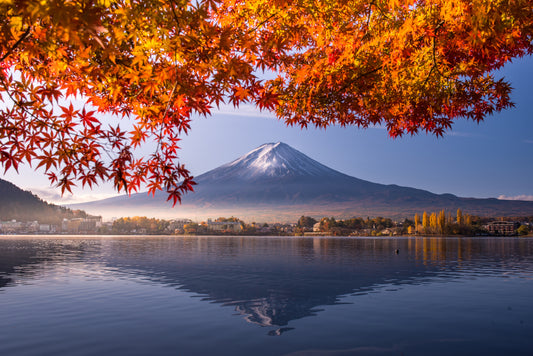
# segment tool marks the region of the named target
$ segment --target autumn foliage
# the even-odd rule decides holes
[[[191,117],[208,114],[221,103],[251,103],[261,109],[272,111],[289,125],[326,127],[333,124],[358,126],[385,125],[392,137],[422,131],[441,135],[458,119],[483,120],[487,115],[510,107],[510,85],[493,73],[512,59],[533,53],[533,3],[529,0],[445,0],[423,1],[395,0],[372,1],[312,0],[287,1],[273,0],[207,0],[203,1],[161,0],[140,1],[130,0],[51,0],[47,1],[3,0],[0,4],[0,141],[0,162],[7,171],[25,162],[44,169],[52,182],[69,192],[73,185],[91,186],[110,179],[118,191],[133,192],[145,187],[151,192],[164,189],[174,203],[193,188],[192,177],[178,158],[180,136],[188,132]],[[262,71],[275,74],[275,79],[263,79]],[[142,151],[146,145],[154,148],[148,153]]]
[[[511,106],[509,99],[510,87],[505,81],[494,78],[493,72],[512,59],[532,52],[533,4],[530,0],[507,1],[497,0],[441,0],[425,1],[403,0],[377,1],[298,1],[238,0],[224,3],[232,21],[237,22],[239,26],[257,27],[255,42],[263,46],[262,57],[270,59],[266,64],[280,72],[281,76],[268,84],[276,88],[279,100],[277,115],[288,123],[304,126],[311,124],[322,127],[333,124],[362,126],[385,125],[392,137],[424,130],[441,136],[457,119],[464,118],[479,121],[489,114]]]

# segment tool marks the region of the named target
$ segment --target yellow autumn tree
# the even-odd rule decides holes
[[[437,230],[437,214],[434,212],[432,212],[429,218],[429,225],[432,231],[433,232]]]
[[[463,219],[462,212],[460,208],[458,208],[457,211],[457,223],[458,225],[462,225],[463,223]]]
[[[418,232],[418,228],[420,224],[420,217],[417,212],[414,216],[415,230],[417,232]]]
[[[427,213],[428,212],[424,211],[422,217],[422,225],[424,229],[425,232],[427,233],[430,226],[429,218]]]
[[[441,210],[438,215],[437,220],[437,226],[438,232],[442,234],[445,230],[446,220],[446,214],[444,210]]]

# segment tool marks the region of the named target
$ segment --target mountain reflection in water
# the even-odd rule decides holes
[[[318,314],[324,306],[343,303],[343,296],[379,293],[384,287],[429,283],[438,278],[440,282],[479,274],[533,274],[533,244],[531,239],[503,238],[373,238],[223,237],[167,237],[39,238],[11,238],[0,239],[0,290],[38,278],[41,269],[67,268],[72,263],[83,263],[89,273],[111,273],[123,276],[132,276],[192,293],[206,301],[230,306],[250,323],[279,328],[268,333],[275,336],[293,328],[287,327],[291,321]]]

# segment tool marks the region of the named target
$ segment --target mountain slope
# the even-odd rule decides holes
[[[247,154],[229,163],[214,169],[198,177],[213,182],[246,180],[250,181],[255,180],[263,180],[271,178],[289,177],[293,178],[312,177],[337,177],[345,175],[326,166],[312,159],[284,143],[265,143]]]
[[[47,203],[29,191],[25,191],[19,188],[15,185],[0,178],[0,220],[5,221],[15,219],[21,221],[32,221],[36,220],[42,223],[57,223],[61,222],[63,218],[69,217],[73,217],[73,212],[66,208]]]
[[[237,159],[196,177],[197,185],[194,192],[185,196],[182,205],[171,209],[164,193],[156,194],[155,198],[142,193],[76,205],[72,207],[82,208],[94,213],[107,214],[106,210],[116,215],[147,215],[171,217],[213,217],[225,215],[235,215],[243,218],[285,221],[291,221],[303,214],[320,216],[331,215],[342,217],[376,215],[396,217],[404,217],[427,210],[431,211],[445,209],[452,211],[460,207],[471,214],[488,215],[533,215],[533,202],[504,201],[495,199],[482,199],[460,198],[451,194],[440,195],[414,188],[379,184],[352,177],[332,169],[312,159],[284,143],[267,143]]]

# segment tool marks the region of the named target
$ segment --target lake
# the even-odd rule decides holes
[[[197,237],[151,236],[146,237],[0,236],[0,355],[371,355],[533,355],[533,239],[513,237],[484,238],[421,238],[247,237]]]

